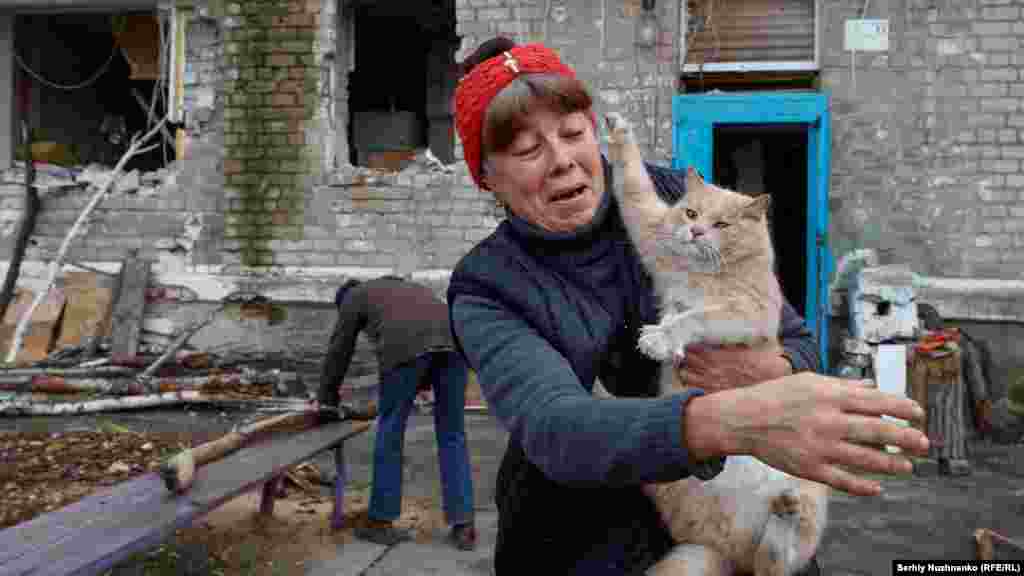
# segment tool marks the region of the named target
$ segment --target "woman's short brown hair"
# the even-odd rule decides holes
[[[504,151],[512,144],[516,136],[526,125],[526,118],[538,108],[546,108],[560,114],[588,111],[592,105],[592,99],[585,85],[579,79],[557,74],[536,73],[519,76],[494,97],[489,105],[483,122],[482,139],[482,156],[485,160],[488,153]]]

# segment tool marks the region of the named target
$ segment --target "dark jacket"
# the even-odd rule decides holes
[[[338,388],[345,376],[354,352],[359,331],[364,330],[374,346],[381,375],[425,352],[439,350],[451,350],[453,346],[446,304],[427,287],[395,277],[383,277],[360,284],[348,290],[339,308],[339,315],[322,367],[318,402],[327,405],[338,405]]]
[[[448,299],[455,342],[477,374],[487,402],[510,433],[509,445],[498,474],[496,497],[499,513],[499,532],[495,561],[499,576],[527,569],[543,557],[546,573],[624,573],[645,568],[667,551],[671,543],[648,499],[638,489],[644,483],[674,481],[690,475],[691,462],[682,439],[682,417],[686,402],[701,391],[656,398],[658,363],[642,355],[636,348],[639,326],[658,322],[653,286],[627,236],[616,203],[607,192],[590,225],[574,233],[548,233],[513,215],[459,261],[450,280]],[[796,370],[814,370],[818,364],[814,341],[791,306],[785,305],[780,336]],[[672,203],[685,194],[684,174],[648,164],[659,194]],[[611,393],[626,398],[609,403],[590,396],[596,376]],[[588,558],[598,564],[578,564]]]

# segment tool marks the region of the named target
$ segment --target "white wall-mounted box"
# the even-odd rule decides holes
[[[889,19],[874,19],[866,20],[846,20],[844,46],[846,51],[887,51],[889,47]]]

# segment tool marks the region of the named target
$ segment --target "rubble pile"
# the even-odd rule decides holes
[[[279,408],[307,400],[303,374],[315,372],[318,367],[264,353],[253,354],[228,350],[221,353],[191,348],[187,342],[198,331],[221,315],[279,323],[284,310],[258,294],[234,293],[203,320],[177,329],[162,346],[144,337],[143,310],[146,286],[134,285],[132,289],[116,289],[106,279],[94,273],[67,272],[60,287],[48,292],[45,305],[33,309],[24,338],[13,363],[0,366],[0,415],[53,415],[89,413],[186,404],[241,408],[268,409],[276,402]],[[19,289],[17,297],[0,323],[0,349],[6,350],[12,345],[15,328],[35,295],[29,290]],[[281,396],[301,397],[287,400]]]
[[[113,168],[99,164],[91,164],[79,167],[68,167],[42,162],[35,162],[34,188],[42,195],[59,194],[76,190],[100,190],[113,174]],[[173,187],[180,167],[175,162],[156,171],[141,173],[138,169],[124,173],[113,188],[112,194],[136,194],[143,197],[159,194],[166,187]],[[0,172],[0,184],[24,186],[27,175],[25,162],[15,162],[10,169]]]

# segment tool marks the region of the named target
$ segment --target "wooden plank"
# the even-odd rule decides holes
[[[271,478],[280,475],[289,468],[300,463],[308,458],[368,429],[373,423],[346,421],[321,426],[301,432],[275,434],[270,441],[257,442],[223,459],[197,469],[194,483],[185,495],[197,506],[205,510],[211,509],[240,494],[251,490]],[[245,479],[245,485],[239,485],[239,479]]]
[[[107,279],[91,272],[68,272],[64,278],[64,289],[66,301],[60,332],[56,344],[57,349],[80,344],[87,338],[110,335],[110,314],[113,301],[113,287]]]
[[[157,474],[152,473],[112,487],[101,494],[91,496],[56,512],[39,517],[22,525],[0,532],[0,549],[13,553],[13,557],[0,560],[0,575],[29,574],[35,575],[100,574],[132,554],[149,549],[163,541],[175,530],[184,526],[201,513],[189,500],[170,497]],[[16,531],[12,538],[7,537],[8,531]]]
[[[22,343],[22,347],[17,356],[15,362],[20,365],[27,364],[44,359],[52,349],[65,299],[63,289],[54,287],[33,313]],[[9,305],[0,328],[0,349],[6,354],[15,333],[18,321],[30,306],[36,294],[29,290],[20,289],[16,291],[15,300]]]
[[[136,253],[132,253],[122,264],[116,300],[111,317],[111,354],[133,356],[137,354],[145,301],[145,291],[149,274],[149,263],[138,258]]]
[[[62,508],[0,532],[0,576],[28,575],[43,576],[100,574],[133,554],[149,549],[164,541],[177,529],[187,526],[197,517],[250,490],[287,469],[368,429],[370,422],[336,422],[306,431],[277,436],[244,449],[224,459],[200,468],[191,490],[183,495],[170,494],[156,473],[148,474],[109,488]]]

